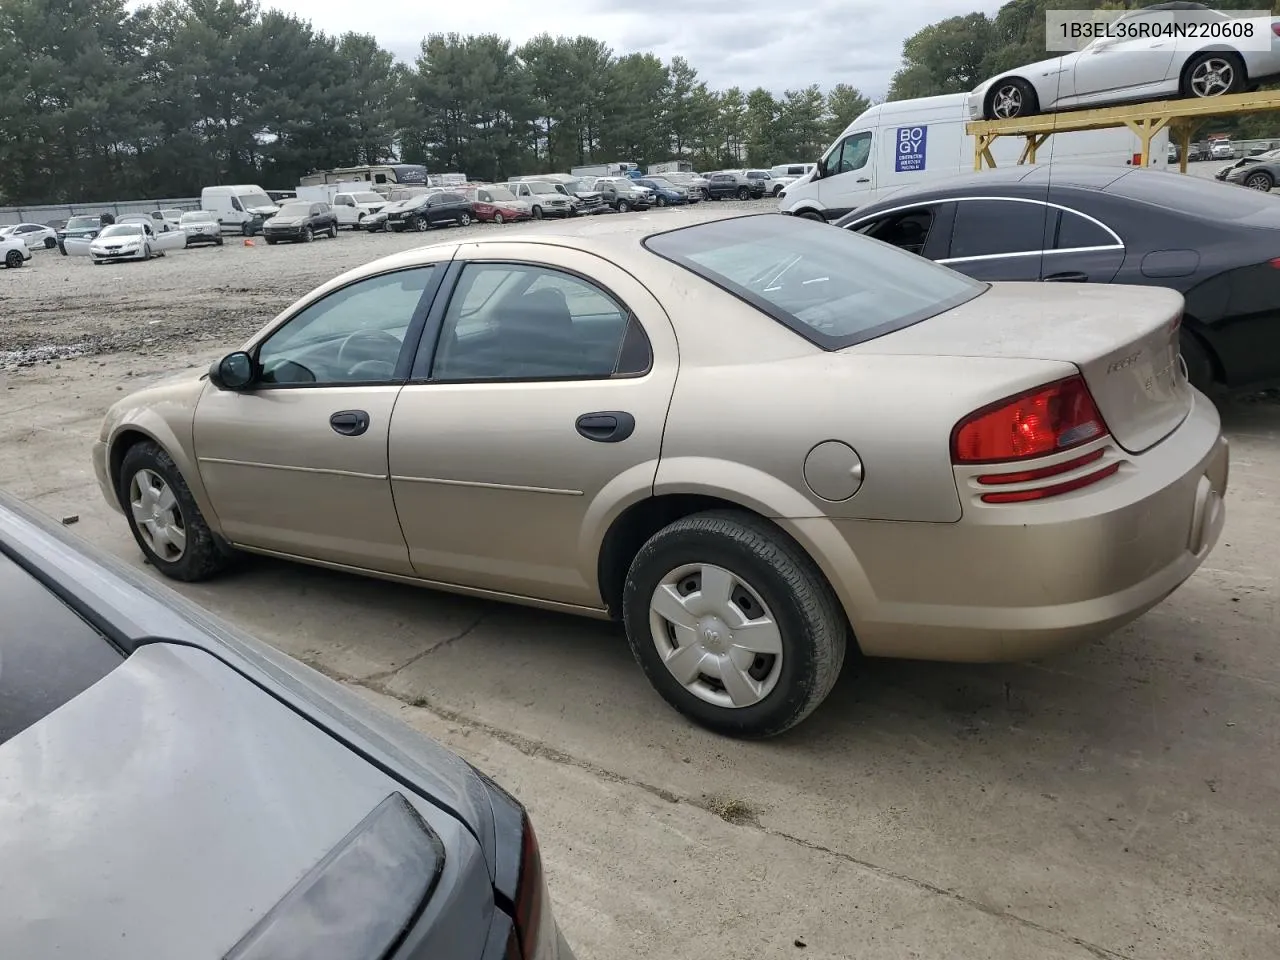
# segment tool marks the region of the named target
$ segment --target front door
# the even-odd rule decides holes
[[[666,415],[677,369],[676,339],[666,314],[646,288],[624,271],[588,253],[554,246],[505,243],[470,249],[438,326],[440,331],[415,363],[414,380],[403,389],[391,425],[390,470],[397,507],[415,571],[425,579],[590,607],[600,607],[596,565],[599,540],[614,505],[629,495],[648,495],[656,473]]]
[[[413,341],[435,292],[437,267],[428,265],[364,278],[312,301],[272,330],[254,349],[260,380],[243,392],[208,388],[198,403],[194,425],[194,444],[200,472],[225,536],[234,543],[327,562],[400,574],[412,573],[394,506],[388,472],[387,445],[392,412],[411,359]]]
[[[154,251],[159,252],[168,252],[186,248],[186,235],[184,231],[164,222],[158,222],[153,225],[148,225],[148,229],[152,231],[151,243]]]
[[[1155,93],[1166,78],[1175,52],[1176,43],[1172,37],[1157,32],[1152,36],[1130,38],[1102,38],[1095,41],[1077,54],[1073,78],[1075,90],[1062,92],[1061,97],[1073,97],[1071,101],[1083,105],[1096,102],[1106,102]],[[1125,23],[1134,23],[1134,30],[1143,25],[1142,20],[1153,19],[1140,13],[1125,19]]]
[[[818,201],[829,220],[833,220],[872,201],[875,184],[874,158],[872,150],[873,134],[870,130],[850,134],[833,147],[826,160],[825,172],[817,183]]]

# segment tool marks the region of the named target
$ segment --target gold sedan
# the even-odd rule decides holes
[[[1158,603],[1196,570],[1220,535],[1229,458],[1215,407],[1188,385],[1177,349],[1182,297],[1166,290],[1025,283],[984,284],[864,236],[795,218],[763,214],[662,230],[646,219],[600,218],[542,231],[427,246],[359,267],[310,293],[207,372],[145,388],[109,411],[93,456],[105,498],[125,515],[148,560],[167,576],[193,581],[214,575],[245,550],[408,583],[624,621],[636,657],[663,698],[695,721],[731,736],[771,736],[798,724],[830,693],[851,644],[870,656],[992,661],[1028,657],[1103,636]]]

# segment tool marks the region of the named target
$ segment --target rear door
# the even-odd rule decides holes
[[[451,269],[457,285],[435,311],[413,372],[396,405],[390,434],[390,470],[395,501],[415,572],[426,579],[593,608],[601,606],[596,567],[600,535],[630,495],[647,495],[652,488],[678,362],[675,336],[665,311],[649,291],[626,272],[593,254],[562,247],[507,243],[463,248]]]
[[[1055,282],[1075,282],[1108,283],[1114,279],[1125,258],[1125,247],[1118,234],[1099,220],[1076,210],[1063,207],[1050,209],[1047,232],[1048,241],[1041,262],[1041,280]]]
[[[1052,210],[1047,203],[1034,200],[1006,198],[965,198],[957,200],[948,249],[939,262],[979,280],[988,281],[1034,281],[1041,279],[1041,261]]]

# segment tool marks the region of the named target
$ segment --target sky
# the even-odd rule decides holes
[[[260,0],[264,10],[273,7],[311,21],[315,28],[334,35],[350,31],[372,34],[397,57],[411,63],[417,56],[420,38],[431,32],[497,33],[519,44],[545,31],[553,35],[588,35],[604,41],[618,54],[649,51],[665,61],[683,55],[712,89],[764,87],[776,93],[817,83],[825,90],[844,81],[874,99],[883,96],[900,59],[902,41],[921,28],[946,17],[980,10],[991,14],[1000,6],[998,0],[808,0],[799,4],[782,0],[651,0],[631,10],[613,0],[561,0],[554,4],[529,4],[523,0],[487,0],[483,3],[353,3],[349,0]]]

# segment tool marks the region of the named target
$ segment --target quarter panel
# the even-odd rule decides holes
[[[846,351],[752,365],[683,367],[675,390],[656,485],[658,492],[674,492],[676,484],[699,484],[702,492],[735,500],[749,495],[771,516],[792,519],[830,517],[951,523],[960,519],[961,510],[950,458],[950,433],[959,419],[995,400],[1062,376],[1067,365],[1047,361],[877,354],[877,340]],[[828,439],[852,445],[862,463],[863,482],[852,498],[838,504],[822,500],[809,490],[804,478],[804,461],[810,450]]]

